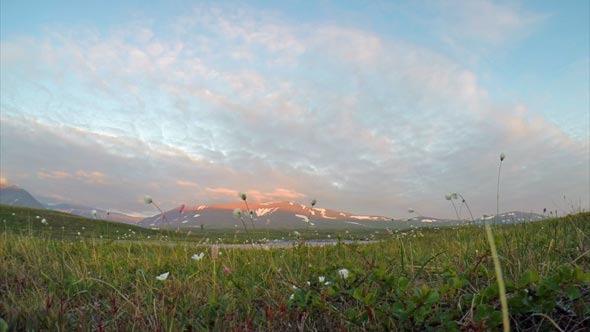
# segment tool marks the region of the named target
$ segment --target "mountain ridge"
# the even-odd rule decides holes
[[[0,203],[9,205],[41,209],[45,208],[37,199],[26,190],[15,185],[0,184]]]
[[[254,223],[255,227],[268,228],[300,228],[307,227],[330,228],[353,227],[398,227],[402,225],[436,225],[469,223],[471,220],[458,220],[421,216],[399,219],[375,215],[361,215],[318,207],[311,207],[300,203],[288,201],[260,202],[248,202],[248,207],[252,214],[252,221],[246,211],[246,204],[242,201],[211,204],[180,206],[146,218],[138,222],[140,226],[155,228],[218,227],[243,227],[241,220],[233,216],[234,209],[239,209],[242,213],[243,220],[249,228]],[[518,211],[500,213],[498,223],[511,223],[544,219],[543,215]],[[484,222],[496,222],[495,216],[485,216],[474,220],[475,224],[480,224]]]

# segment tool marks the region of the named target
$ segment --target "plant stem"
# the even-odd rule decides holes
[[[502,160],[500,160],[499,168],[498,172],[497,187],[497,210],[495,218],[495,224],[498,224],[499,206],[499,196],[500,180],[501,168],[502,164]]]
[[[242,216],[240,216],[240,219],[247,234],[249,235],[249,232]]]
[[[488,223],[485,223],[486,234],[490,246],[495,273],[497,281],[499,294],[501,305],[502,316],[503,326],[503,331],[507,332],[510,331],[510,327],[509,320],[507,302],[505,288],[501,266],[499,261],[497,249],[495,243],[492,232],[491,227]]]
[[[490,247],[498,286],[498,290],[501,304],[503,326],[503,330],[506,332],[510,331],[510,327],[506,295],[505,288],[501,266],[499,261],[497,249],[495,243],[492,232],[491,227],[487,222],[485,224],[486,233]],[[498,221],[499,209],[499,192],[500,182],[501,168],[503,159],[503,155],[501,155],[498,173],[497,190],[497,212],[495,217],[495,221],[496,225]]]
[[[456,206],[453,201],[452,199],[450,200],[453,206],[454,210],[456,214],[457,220],[461,220],[460,219]]]
[[[152,203],[157,209],[158,209],[161,214],[163,219],[167,222],[168,226],[170,226],[170,224],[165,214],[160,208],[153,200]]]
[[[463,196],[459,193],[458,195],[461,197],[462,201],[462,203],[464,203],[466,207],[467,208],[471,218],[472,223],[474,222],[474,218],[472,213],[467,202]]]
[[[252,214],[250,212],[250,208],[249,210],[248,204],[246,200],[244,200],[244,202],[246,206],[246,211],[248,215],[252,225],[253,229],[255,229],[254,223],[253,221]]]

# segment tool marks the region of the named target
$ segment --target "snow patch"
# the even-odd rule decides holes
[[[202,210],[208,207],[206,206],[208,205],[200,205],[202,206],[198,206],[196,210]]]
[[[196,214],[192,217],[195,218],[196,218],[200,216],[200,214]]]
[[[328,217],[326,214],[326,209],[320,208],[316,208],[315,210],[319,211],[322,217],[322,218],[329,219],[338,219],[335,217]]]
[[[421,222],[430,223],[437,221],[436,219],[422,219]]]
[[[186,224],[188,221],[189,220],[186,220],[182,221],[182,224]]]
[[[279,209],[277,208],[259,208],[255,210],[256,216],[261,217],[259,216],[263,216],[267,214],[271,214]]]
[[[308,217],[304,215],[296,214],[295,216],[302,219],[302,221],[306,222],[307,223],[309,222],[309,218]]]
[[[360,220],[379,220],[379,217],[365,216],[350,216],[350,218],[352,218]]]
[[[264,206],[277,204],[281,202],[272,201],[274,202],[270,202],[260,203],[260,205],[264,205]]]
[[[349,222],[345,222],[351,224],[358,225],[362,226],[363,225],[357,222],[353,222],[347,221]]]

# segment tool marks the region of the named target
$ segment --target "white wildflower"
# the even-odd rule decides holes
[[[163,281],[167,279],[170,273],[168,272],[166,272],[156,277],[157,280]]]
[[[197,261],[199,261],[204,257],[204,253],[202,252],[198,253],[200,254],[195,254],[190,258]]]
[[[338,271],[339,276],[343,279],[347,279],[349,276],[349,270],[345,268],[343,268],[339,270]]]

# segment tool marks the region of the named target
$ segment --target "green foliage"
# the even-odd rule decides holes
[[[90,241],[76,236],[56,238],[43,233],[14,230],[2,232],[0,245],[0,315],[10,330],[324,330],[494,331],[501,328],[502,320],[498,288],[484,230],[476,226],[408,230],[381,241],[363,244],[339,244],[320,247],[301,245],[284,248],[266,248],[259,246],[253,249],[221,248],[219,257],[215,259],[207,245],[168,245],[135,241]],[[494,228],[501,263],[504,269],[511,327],[515,331],[553,331],[556,325],[567,331],[584,331],[590,327],[590,213],[526,224],[505,225]],[[190,256],[200,252],[206,253],[201,260],[193,260]],[[168,279],[161,281],[154,277],[170,271]],[[1,210],[2,218],[13,216]]]

